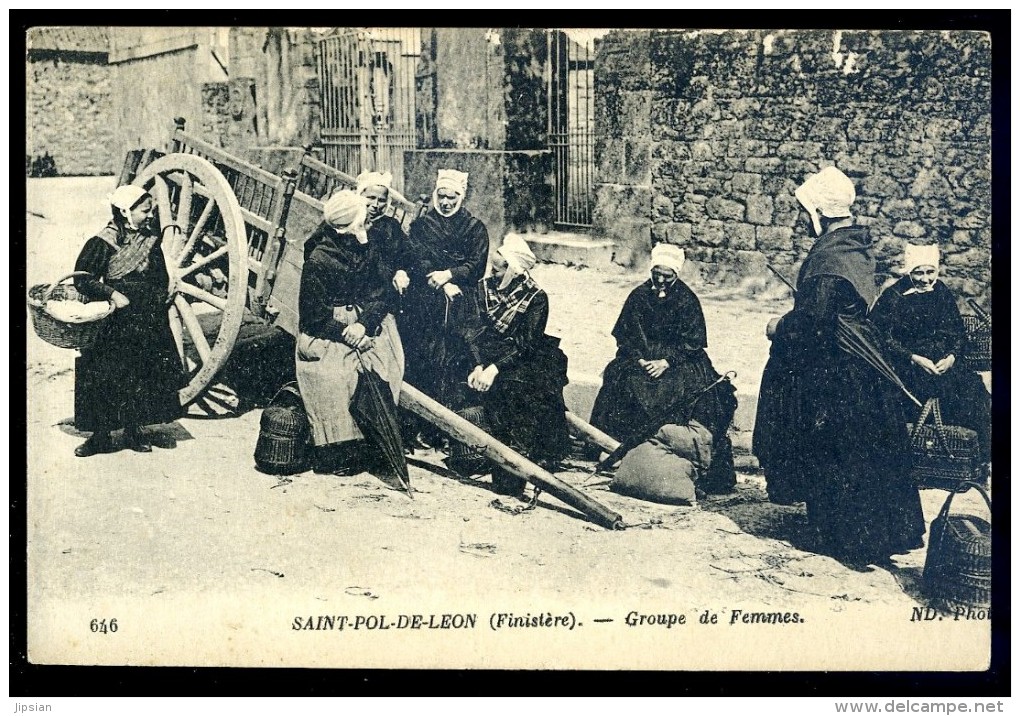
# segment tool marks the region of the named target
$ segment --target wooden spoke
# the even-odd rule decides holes
[[[183,268],[178,274],[181,279],[193,273],[199,269],[228,254],[230,248],[225,245],[214,251],[208,255],[201,258]]]
[[[204,230],[211,216],[216,205],[215,201],[209,198],[206,203],[181,252],[177,258],[176,264],[179,268],[186,261],[190,253],[193,249],[197,240]]]
[[[174,213],[172,207],[168,188],[164,179],[160,176],[156,174],[150,192],[155,199],[158,210],[161,235],[170,227],[175,225],[174,218]]]
[[[221,310],[226,310],[228,302],[227,299],[218,297],[201,288],[182,281],[178,285],[178,291],[183,294],[187,295],[202,301]]]
[[[203,364],[207,363],[210,359],[212,351],[199,322],[192,308],[183,296],[179,295],[175,297],[174,304],[177,308],[184,325],[188,331],[197,350],[200,358]]]
[[[194,195],[194,181],[188,172],[183,172],[180,185],[180,190],[177,210],[175,218],[177,225],[181,227],[181,234],[186,233],[191,221],[191,214]],[[176,248],[180,249],[179,242]]]
[[[183,339],[183,330],[182,320],[178,309],[175,302],[169,307],[168,312],[170,328],[174,339],[175,345],[183,367],[187,368],[187,362],[185,358]]]
[[[169,317],[175,344],[182,355],[182,364],[188,367],[189,384],[180,390],[180,399],[184,406],[200,401],[231,354],[243,320],[248,293],[248,270],[246,218],[229,183],[220,169],[197,154],[171,153],[152,161],[132,181],[151,193],[159,211],[160,229],[166,233],[164,245],[174,298]],[[216,294],[195,284],[195,278],[213,268],[218,280]]]

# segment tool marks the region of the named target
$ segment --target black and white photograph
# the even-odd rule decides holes
[[[25,250],[27,662],[33,665],[663,671],[986,672],[992,661],[992,503],[1008,476],[1008,461],[993,465],[992,356],[992,35],[977,29],[689,29],[679,28],[126,26],[93,24],[26,28]]]

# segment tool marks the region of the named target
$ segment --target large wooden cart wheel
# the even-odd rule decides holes
[[[189,383],[179,392],[182,405],[189,405],[200,397],[226,362],[235,344],[244,314],[248,285],[247,243],[245,222],[238,202],[229,183],[215,166],[201,156],[176,153],[159,158],[140,171],[133,183],[147,190],[154,199],[170,281],[170,325],[184,368],[188,371]]]

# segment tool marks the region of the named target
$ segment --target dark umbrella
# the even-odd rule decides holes
[[[686,396],[672,404],[656,418],[642,425],[635,431],[604,459],[596,465],[595,472],[609,468],[631,450],[644,442],[656,434],[660,428],[668,422],[677,419],[675,415],[688,416],[693,412],[697,402],[713,388],[723,382],[730,382],[737,375],[735,371],[729,371],[702,389],[689,400]],[[685,423],[690,419],[679,418]]]
[[[360,354],[355,350],[362,368],[351,404],[351,414],[367,441],[379,450],[393,474],[412,500],[414,495],[409,484],[409,475],[403,447],[396,406],[388,394],[389,387],[377,373],[366,365]]]
[[[878,339],[872,335],[871,324],[851,322],[841,316],[837,316],[836,336],[838,345],[847,352],[860,358],[875,369],[878,373],[901,389],[918,407],[922,407],[921,402],[912,394],[887,361],[879,345]]]
[[[873,336],[870,324],[851,323],[838,315],[836,334],[838,345],[847,352],[860,358],[873,367],[878,373],[901,389],[918,407],[922,407],[921,403],[908,389],[890,364],[886,361],[877,339]],[[766,261],[767,267],[790,288],[793,294],[797,295],[797,289],[783,274]]]

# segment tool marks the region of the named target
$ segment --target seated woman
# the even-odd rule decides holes
[[[661,243],[652,248],[651,278],[633,290],[626,300],[612,333],[618,344],[618,354],[603,372],[603,385],[593,405],[592,424],[621,441],[629,440],[632,431],[654,420],[683,424],[694,418],[713,434],[713,465],[699,486],[707,492],[727,492],[735,485],[731,445],[726,433],[737,407],[733,389],[727,382],[699,394],[719,377],[706,351],[708,334],[699,299],[679,277],[685,260],[684,250],[674,245]]]
[[[324,204],[324,221],[308,239],[299,292],[299,333],[296,344],[296,373],[316,448],[315,471],[349,475],[372,466],[364,449],[364,435],[351,412],[351,404],[361,371],[372,370],[387,383],[395,405],[404,373],[404,354],[391,311],[393,298],[388,275],[377,246],[370,241],[365,230],[366,205],[364,199],[351,191],[339,191]]]
[[[82,458],[114,451],[110,432],[123,427],[126,447],[138,452],[151,452],[151,446],[140,426],[173,421],[183,414],[177,391],[187,383],[171,331],[167,309],[169,278],[159,239],[152,224],[154,202],[148,193],[134,185],[123,185],[111,194],[112,220],[99,234],[86,241],[74,268],[91,274],[74,279],[77,290],[90,299],[112,301],[116,308],[93,345],[83,350],[75,362],[75,428],[93,433],[74,453]]]
[[[937,245],[921,246],[906,244],[904,255],[903,277],[885,289],[872,310],[871,319],[889,335],[889,351],[897,362],[897,372],[917,398],[923,401],[936,396],[939,400],[945,422],[974,430],[977,434],[983,462],[990,463],[991,399],[978,375],[957,364],[965,334],[965,328],[953,294],[939,278],[939,250]],[[916,412],[916,406],[905,403],[910,415]]]
[[[454,352],[453,376],[461,376],[460,390],[454,401],[458,410],[477,406],[482,408],[482,421],[493,436],[534,461],[549,467],[565,456],[569,447],[563,390],[567,382],[567,358],[559,347],[559,339],[545,334],[549,311],[548,297],[528,273],[537,261],[526,242],[518,237],[508,237],[492,257],[490,276],[478,282],[474,290],[466,292],[458,313],[455,330],[459,340]],[[493,489],[500,494],[520,495],[525,485],[524,480],[498,468],[493,470]]]

